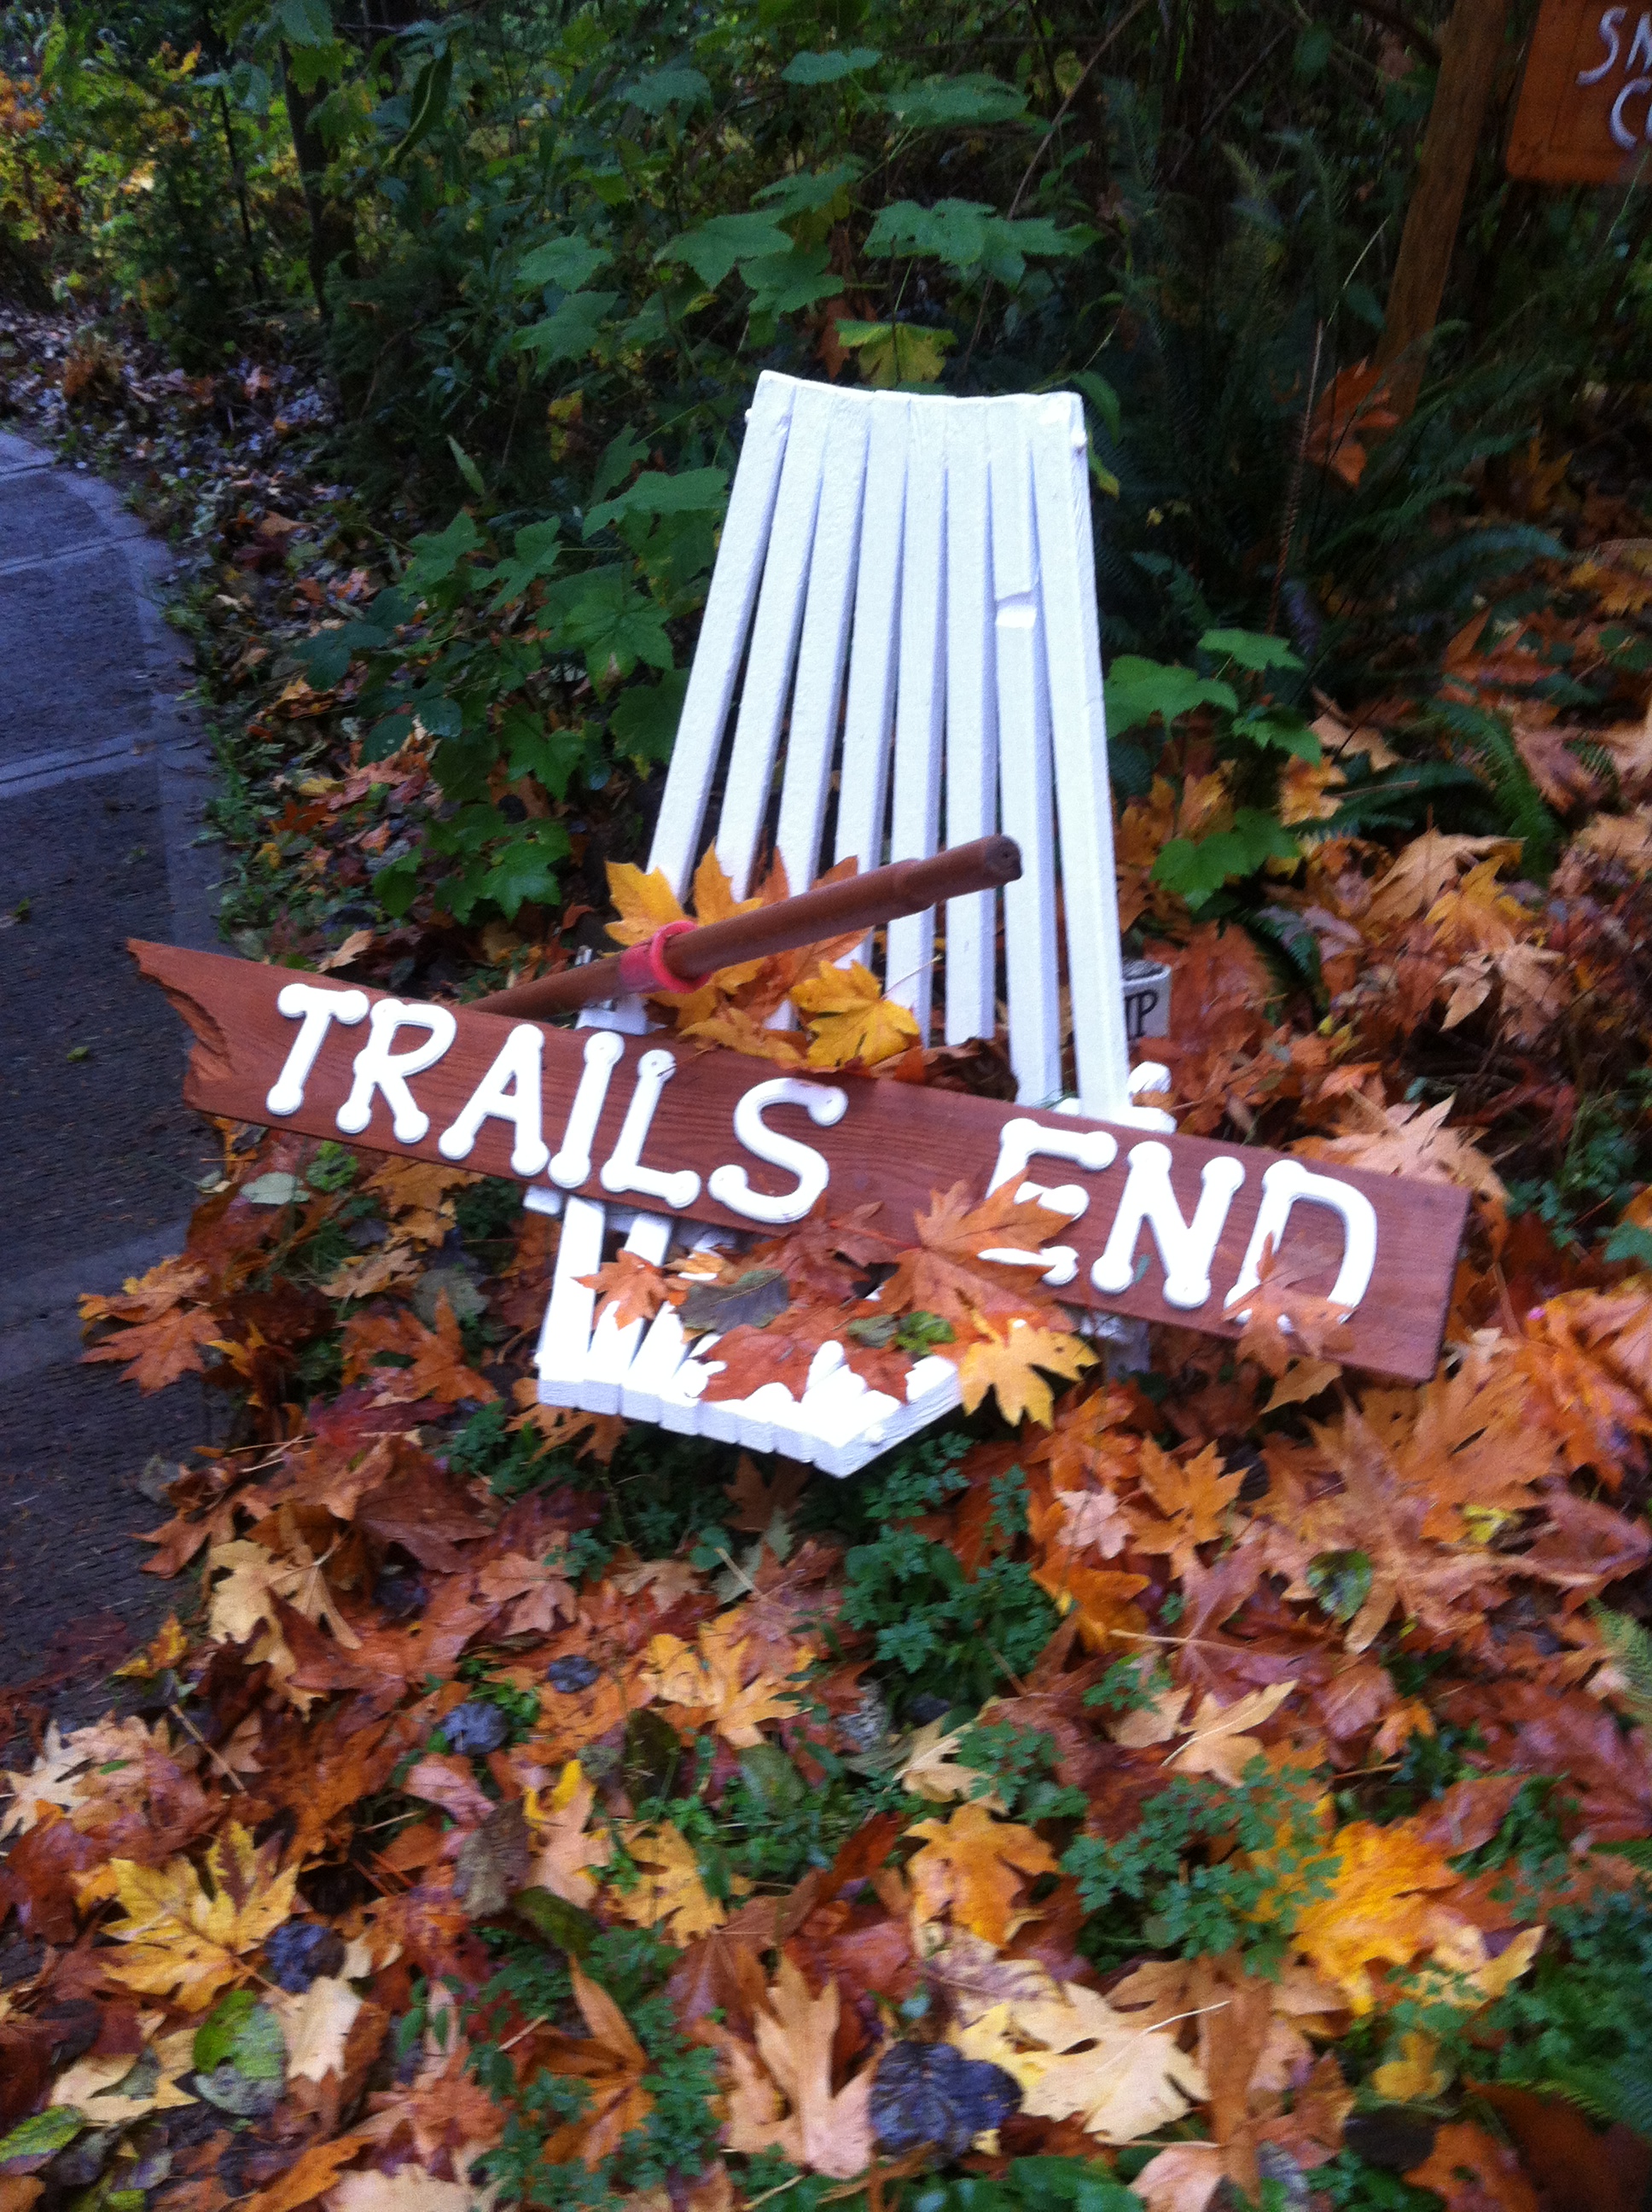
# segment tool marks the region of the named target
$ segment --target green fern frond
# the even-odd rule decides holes
[[[1483,772],[1494,793],[1506,834],[1521,841],[1523,867],[1534,880],[1545,881],[1555,865],[1559,842],[1558,824],[1542,797],[1503,718],[1467,705],[1448,701],[1437,703],[1434,718],[1449,731]]]
[[[1588,1608],[1625,1680],[1625,1686],[1619,1694],[1619,1702],[1635,1722],[1652,1726],[1652,1634],[1640,1623],[1596,1600]]]

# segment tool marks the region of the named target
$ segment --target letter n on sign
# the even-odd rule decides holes
[[[1505,161],[1511,176],[1552,184],[1630,184],[1652,156],[1652,8],[1600,4],[1600,0],[1544,0],[1532,40]]]

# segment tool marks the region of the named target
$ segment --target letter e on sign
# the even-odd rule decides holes
[[[1527,57],[1519,103],[1509,140],[1506,165],[1510,176],[1555,184],[1610,185],[1631,183],[1646,161],[1652,179],[1652,0],[1644,7],[1600,4],[1600,0],[1543,0]]]

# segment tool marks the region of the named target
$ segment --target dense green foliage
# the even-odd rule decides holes
[[[1490,133],[1422,404],[1358,469],[1305,468],[1305,411],[1373,347],[1431,84],[1432,40],[1382,17],[1303,9],[1266,20],[1236,4],[915,11],[888,0],[769,0],[747,9],[541,4],[336,14],[327,0],[145,0],[9,20],[1,60],[16,76],[12,122],[0,132],[0,228],[7,258],[111,313],[136,309],[191,368],[278,351],[337,380],[338,462],[385,513],[393,589],[311,647],[311,682],[339,684],[366,760],[387,757],[417,723],[435,743],[440,803],[392,845],[375,882],[376,904],[398,916],[429,881],[459,922],[554,899],[569,857],[563,811],[598,788],[650,776],[668,750],[750,386],[762,367],[968,392],[1077,386],[1089,404],[1109,653],[1201,663],[1206,694],[1230,688],[1221,641],[1240,627],[1290,632],[1298,665],[1243,665],[1295,697],[1433,659],[1491,581],[1554,545],[1521,524],[1455,526],[1476,483],[1590,374],[1632,375],[1641,362],[1639,236],[1612,195],[1545,200],[1497,179]],[[1428,761],[1347,789],[1336,829],[1410,827],[1435,808],[1522,836],[1539,871],[1553,853],[1553,825],[1497,718],[1463,708]],[[1248,700],[1233,731],[1252,791],[1215,844],[1172,843],[1158,874],[1197,908],[1285,853],[1270,792],[1287,744]],[[1119,781],[1145,790],[1163,727],[1133,732]],[[551,813],[503,819],[500,793],[530,779]]]

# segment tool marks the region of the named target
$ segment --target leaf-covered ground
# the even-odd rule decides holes
[[[867,1361],[937,1353],[982,1364],[975,1412],[848,1482],[534,1404],[530,1368],[556,1231],[499,1183],[283,1136],[225,1127],[222,1168],[179,1256],[87,1311],[91,1349],[149,1389],[204,1369],[240,1407],[232,1442],[178,1469],[151,1565],[176,1582],[175,1618],[128,1670],[110,1717],[21,1757],[0,1819],[0,2207],[445,2212],[494,2202],[677,2212],[857,2203],[885,2212],[1195,2212],[1245,2203],[1398,2212],[1628,2212],[1647,2185],[1652,1998],[1652,1147],[1647,1127],[1652,746],[1634,651],[1651,598],[1638,554],[1577,518],[1575,553],[1521,578],[1457,641],[1436,707],[1497,716],[1545,809],[1528,836],[1394,822],[1396,793],[1357,832],[1337,793],[1424,757],[1414,697],[1321,708],[1315,758],[1291,751],[1278,806],[1300,842],[1253,867],[1233,905],[1158,855],[1243,831],[1218,701],[1173,705],[1151,781],[1122,810],[1120,893],[1127,922],[1175,966],[1174,1102],[1181,1127],[1466,1185],[1474,1202],[1440,1372],[1415,1390],[1338,1372],[1333,1314],[1271,1278],[1241,1345],[1159,1330],[1145,1372],[992,1357],[1012,1322],[1061,1331],[944,1187],[922,1224],[817,1221],[743,1262],[766,1296],[739,1324],[750,1370],[829,1320]],[[592,843],[593,880],[545,935],[352,904],[422,803],[422,745],[363,763],[348,704],[296,675],[288,641],[371,587],[348,500],[232,448],[209,498],[198,617],[213,681],[251,701],[228,836],[247,949],[428,994],[563,959],[606,914],[597,857],[629,857],[625,789],[567,829]],[[992,1090],[996,1050],[915,1064],[875,996],[800,1008],[829,1057]],[[768,980],[726,988],[692,1017],[759,1036]],[[603,1289],[644,1301],[740,1288],[631,1275]],[[1551,679],[1600,678],[1586,714]],[[622,913],[653,896],[621,874]]]

